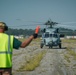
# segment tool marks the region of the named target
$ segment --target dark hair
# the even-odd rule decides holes
[[[8,25],[7,27],[6,23],[2,22],[0,22],[3,26],[5,31],[9,30],[8,29]]]

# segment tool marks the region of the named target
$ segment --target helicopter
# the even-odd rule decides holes
[[[42,33],[42,39],[41,39],[40,48],[43,48],[43,46],[48,46],[49,48],[53,48],[53,46],[59,46],[60,50],[62,48],[62,42],[61,39],[59,38],[64,37],[64,34],[62,34],[59,32],[59,26],[58,27],[55,27],[56,25],[60,25],[60,27],[62,27],[62,28],[67,28],[68,25],[69,25],[68,29],[72,29],[75,30],[76,28],[75,28],[75,24],[76,22],[64,22],[64,23],[57,23],[57,22],[53,22],[51,19],[46,22],[44,25],[46,25],[46,28],[45,28],[42,30],[43,33]],[[65,33],[68,32],[69,33],[68,31],[65,31],[63,32],[63,31],[60,32]],[[70,24],[72,24],[72,26]],[[72,27],[70,28],[70,27]],[[70,32],[71,33],[71,32]]]
[[[61,38],[60,40],[61,34],[59,32],[59,27],[56,27],[55,29],[55,26],[61,23],[53,22],[50,18],[47,22],[40,24],[39,25],[46,25],[46,27],[42,30],[40,31],[42,32],[41,35],[42,36],[41,39],[40,44],[40,48],[43,48],[43,46],[48,46],[49,48],[53,48],[55,46],[59,46],[59,48],[62,48],[62,43]],[[42,22],[30,21],[36,23],[40,23]],[[63,29],[64,27],[63,26],[68,26],[64,24],[65,25],[62,25]],[[32,24],[34,25],[38,25],[39,24]],[[16,19],[19,20],[20,22],[20,19]],[[70,23],[72,23],[71,21]],[[23,26],[25,26],[24,24]],[[61,27],[61,25],[59,26]],[[24,22],[25,22],[25,21],[24,20]],[[75,23],[76,23],[76,22],[75,21]],[[63,34],[63,36],[64,36],[64,35]]]
[[[42,32],[43,32],[41,41],[40,48],[43,48],[44,45],[50,47],[48,48],[52,48],[54,46],[59,46],[60,49],[62,46],[61,39],[60,38],[60,34],[58,32],[58,28],[54,28],[53,26],[59,23],[55,22],[49,20],[45,23],[46,27],[47,28],[44,28]]]

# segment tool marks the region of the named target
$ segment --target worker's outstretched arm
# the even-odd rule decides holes
[[[40,26],[37,26],[35,30],[35,33],[28,38],[28,39],[23,41],[21,45],[21,48],[25,48],[28,44],[29,46],[29,44],[33,39],[37,38],[40,28]]]

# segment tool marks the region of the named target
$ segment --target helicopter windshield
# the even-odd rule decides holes
[[[58,35],[57,34],[53,34],[45,33],[44,37],[46,38],[51,37],[58,38]]]
[[[50,37],[52,37],[52,34],[50,34]]]
[[[49,33],[45,33],[45,38],[48,38],[49,37]]]
[[[50,37],[54,37],[57,38],[59,36],[56,34],[50,34]]]
[[[53,37],[57,38],[59,36],[57,34],[53,34]]]

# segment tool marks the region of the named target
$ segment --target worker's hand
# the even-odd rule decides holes
[[[35,33],[33,34],[34,38],[37,38],[40,28],[40,26],[37,26],[35,30]]]

